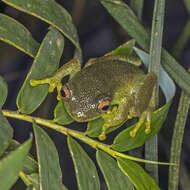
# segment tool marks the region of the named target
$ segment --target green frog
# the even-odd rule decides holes
[[[71,117],[76,121],[81,122],[85,122],[96,119],[101,117],[104,121],[101,134],[98,138],[103,141],[106,137],[106,130],[110,127],[115,126],[123,122],[127,117],[129,118],[138,117],[139,119],[134,129],[130,133],[131,137],[135,137],[138,130],[144,122],[146,126],[145,133],[151,133],[151,115],[155,108],[156,104],[157,78],[155,74],[151,72],[145,74],[139,67],[141,61],[137,57],[114,55],[108,55],[102,57],[90,59],[81,71],[80,59],[73,59],[64,65],[51,77],[39,80],[31,80],[30,82],[32,86],[44,84],[49,84],[49,92],[53,92],[56,87],[57,89],[57,99],[60,100],[64,99],[64,106]],[[67,83],[63,85],[61,81],[66,75],[69,75],[69,79]]]

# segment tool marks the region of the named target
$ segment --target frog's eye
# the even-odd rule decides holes
[[[98,105],[98,109],[100,112],[104,112],[108,111],[108,110],[110,107],[110,101],[109,100],[105,100],[103,101]]]
[[[71,98],[70,97],[70,92],[68,86],[64,85],[62,88],[60,93],[61,93],[62,98],[67,99]]]

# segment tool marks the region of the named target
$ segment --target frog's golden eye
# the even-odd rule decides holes
[[[108,111],[108,110],[110,107],[110,101],[109,100],[105,100],[103,101],[98,105],[98,109],[100,112],[104,112]]]
[[[68,86],[64,85],[62,88],[60,93],[61,93],[62,98],[67,99],[71,98],[70,97],[70,92]]]

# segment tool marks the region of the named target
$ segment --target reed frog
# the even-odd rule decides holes
[[[110,127],[115,126],[123,122],[127,118],[139,117],[139,120],[134,129],[130,133],[131,137],[135,137],[138,130],[144,122],[146,125],[145,133],[151,133],[151,116],[156,104],[156,98],[157,78],[155,74],[150,72],[151,73],[146,74],[139,68],[140,60],[135,57],[129,57],[114,55],[109,55],[89,60],[82,70],[81,69],[80,61],[78,59],[74,59],[62,66],[52,77],[40,80],[31,80],[31,85],[34,86],[49,83],[49,92],[51,92],[57,87],[57,99],[59,100],[64,99],[64,106],[71,117],[78,122],[85,122],[96,119],[100,117],[104,120],[104,124],[102,128],[102,132],[98,139],[103,140],[106,138],[106,130]],[[61,80],[67,75],[71,76],[66,84],[62,85]]]

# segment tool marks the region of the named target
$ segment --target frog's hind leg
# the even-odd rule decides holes
[[[147,133],[147,134],[151,132],[151,121],[152,113],[154,110],[156,106],[157,85],[157,78],[155,74],[153,73],[148,73],[144,80],[142,81],[138,87],[138,89],[136,95],[136,102],[134,107],[133,108],[131,115],[135,115],[139,117],[139,120],[135,127],[131,132],[130,130],[130,135],[133,137],[135,137],[138,130],[142,125],[144,122],[146,126],[145,132]]]
[[[140,66],[142,64],[141,60],[137,57],[132,56],[128,56],[114,55],[107,55],[100,57],[96,58],[92,58],[88,60],[88,61],[85,65],[85,67],[87,67],[95,63],[100,63],[110,61],[110,62],[113,61],[119,61],[128,63],[132,64],[136,66]]]
[[[67,63],[66,63],[56,71],[52,77],[47,78],[39,80],[33,80],[35,79],[30,80],[30,82],[31,86],[35,86],[43,84],[49,84],[49,92],[53,92],[56,87],[57,89],[57,100],[61,100],[61,93],[62,85],[61,81],[65,76],[69,75],[71,79],[77,72],[79,72],[81,67],[79,59],[73,58],[75,59],[73,59]]]

